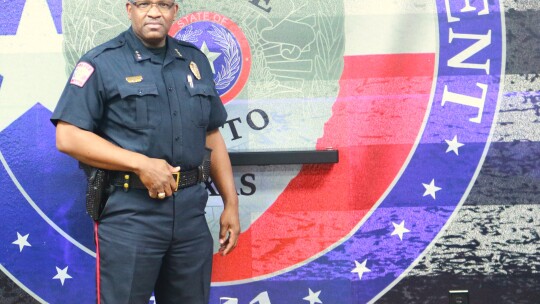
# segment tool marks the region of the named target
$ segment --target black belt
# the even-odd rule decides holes
[[[194,169],[186,171],[182,171],[172,174],[177,184],[177,189],[181,189],[196,185],[208,179],[210,169],[209,164],[206,166],[201,165]],[[130,188],[139,189],[147,189],[140,179],[136,174],[127,172],[112,171],[110,174],[110,184],[114,186],[121,187],[127,192]]]

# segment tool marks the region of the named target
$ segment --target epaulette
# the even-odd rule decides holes
[[[122,32],[121,34],[114,38],[95,47],[86,53],[84,57],[88,58],[89,59],[94,59],[100,55],[106,52],[107,50],[116,49],[125,45],[126,41]]]
[[[184,41],[176,39],[177,38],[172,38],[176,43],[182,46],[186,46],[194,49],[202,53],[202,51],[195,45],[189,42]]]

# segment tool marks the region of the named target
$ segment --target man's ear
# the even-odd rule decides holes
[[[132,5],[130,3],[126,2],[126,8],[128,19],[130,19],[131,21]]]

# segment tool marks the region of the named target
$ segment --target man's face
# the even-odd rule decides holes
[[[157,1],[141,0],[130,2],[129,0],[126,5],[128,16],[131,21],[133,30],[146,46],[151,47],[160,47],[165,45],[166,37],[178,10],[178,5],[172,0],[163,0]]]

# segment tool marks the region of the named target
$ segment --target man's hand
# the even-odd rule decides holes
[[[222,256],[225,256],[233,250],[237,245],[238,239],[240,232],[240,226],[239,219],[238,206],[226,205],[225,204],[225,208],[220,218],[220,230],[219,239],[220,247],[219,251]]]
[[[164,160],[152,158],[148,158],[145,162],[139,166],[135,173],[138,175],[142,182],[147,187],[150,198],[162,198],[172,196],[177,187],[176,182],[172,176],[172,173],[180,171],[180,167],[173,167]],[[164,192],[165,196],[161,197]]]
[[[207,147],[212,150],[211,159],[211,168],[210,173],[212,180],[216,186],[223,200],[224,206],[224,210],[220,218],[220,232],[219,237],[220,247],[219,252],[224,256],[231,252],[237,245],[240,229],[238,206],[238,197],[235,186],[232,172],[232,168],[225,143],[218,129],[207,133],[206,141]]]

